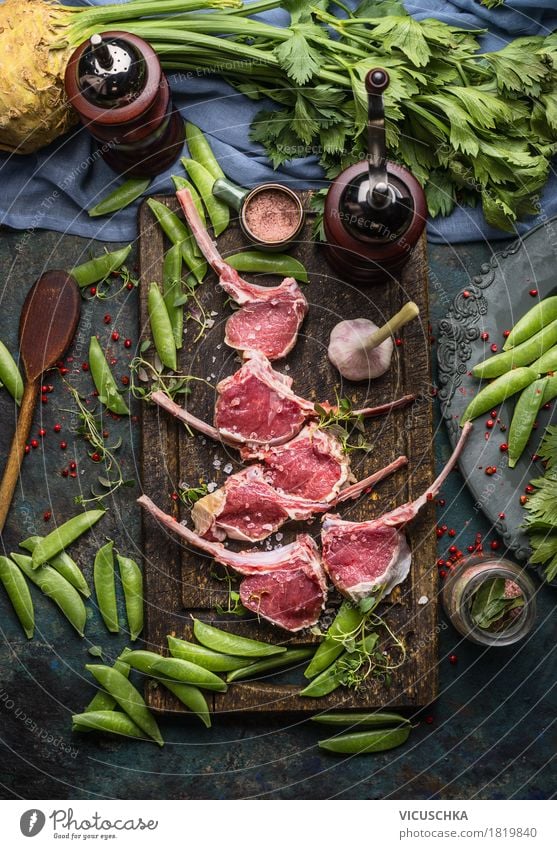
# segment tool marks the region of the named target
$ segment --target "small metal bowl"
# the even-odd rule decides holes
[[[286,248],[297,239],[304,225],[305,213],[300,199],[294,191],[280,183],[264,183],[250,190],[237,186],[228,180],[217,179],[213,187],[213,194],[238,211],[240,225],[245,236],[261,250],[271,252],[280,251]],[[249,207],[253,200],[261,194],[269,191],[280,192],[295,203],[298,213],[298,220],[296,225],[287,237],[279,240],[263,239],[252,232],[246,220]]]

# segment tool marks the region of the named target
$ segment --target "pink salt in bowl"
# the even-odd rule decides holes
[[[280,251],[288,247],[299,236],[304,224],[305,213],[299,196],[290,188],[279,183],[264,183],[249,191],[239,187],[227,180],[218,179],[213,186],[213,194],[238,211],[240,225],[246,237],[261,250],[270,251]]]

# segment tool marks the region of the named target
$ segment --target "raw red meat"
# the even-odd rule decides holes
[[[297,631],[316,623],[324,607],[327,595],[327,584],[316,544],[308,534],[301,535],[291,544],[269,551],[254,550],[241,552],[231,552],[220,543],[204,539],[159,509],[147,496],[143,495],[137,501],[166,528],[187,543],[208,554],[218,562],[233,569],[244,577],[240,585],[240,597],[244,606],[263,618],[290,631]]]
[[[248,283],[220,256],[214,243],[203,226],[188,189],[182,189],[176,193],[192,232],[203,254],[219,277],[220,286],[242,307],[227,320],[225,342],[230,347],[240,350],[248,349],[261,351],[272,361],[286,356],[295,345],[299,328],[308,310],[307,301],[294,278],[285,278],[278,287],[264,287]]]
[[[286,443],[299,433],[305,422],[318,417],[314,403],[298,396],[292,390],[292,378],[275,371],[266,357],[258,351],[245,351],[245,362],[240,369],[217,385],[218,398],[215,409],[215,428],[208,425],[172,401],[162,392],[152,393],[151,400],[188,425],[215,439],[236,447],[242,446],[242,458],[248,459],[257,455],[263,445],[265,448]],[[354,411],[354,416],[361,415],[367,417],[379,416],[410,403],[416,396],[408,395],[389,403]],[[326,401],[320,405],[326,409],[333,409]]]
[[[298,433],[307,419],[315,415],[314,404],[296,395],[292,390],[292,379],[275,371],[267,358],[257,351],[248,351],[244,354],[246,361],[238,371],[221,381],[217,386],[218,398],[216,403],[214,423],[224,441],[257,445],[274,445],[286,442]]]
[[[345,451],[339,439],[329,431],[319,428],[315,422],[303,427],[300,433],[286,444],[263,449],[256,454],[256,459],[265,464],[265,480],[277,490],[311,500],[332,500],[337,493],[348,484],[356,481],[351,471],[349,455]],[[241,456],[244,448],[240,448]]]
[[[384,596],[407,577],[411,563],[411,553],[401,528],[415,517],[421,508],[435,497],[463,449],[471,428],[468,423],[463,429],[460,439],[443,471],[423,495],[414,501],[399,507],[378,519],[359,523],[345,521],[332,514],[325,516],[322,531],[322,550],[323,564],[334,585],[343,594],[355,602],[381,589]]]
[[[191,513],[197,533],[207,538],[223,540],[227,537],[244,541],[256,541],[265,539],[289,520],[301,521],[309,519],[316,514],[325,512],[331,507],[349,499],[355,498],[372,487],[377,482],[407,464],[407,457],[399,457],[393,463],[338,493],[334,491],[328,494],[328,498],[317,502],[299,496],[277,491],[266,479],[267,468],[257,465],[251,466],[228,478],[224,486],[196,502]]]

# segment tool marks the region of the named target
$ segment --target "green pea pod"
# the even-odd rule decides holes
[[[499,377],[490,383],[479,392],[466,408],[460,420],[461,427],[468,421],[474,419],[502,403],[508,398],[520,391],[537,379],[538,373],[532,368],[522,367],[513,370]]]
[[[88,211],[89,217],[95,217],[104,216],[118,211],[126,207],[132,203],[144,193],[151,183],[151,178],[144,179],[134,178],[128,180],[114,190],[105,197]]]
[[[88,711],[81,714],[72,715],[72,730],[82,732],[95,731],[119,735],[131,738],[148,740],[149,738],[141,729],[127,714],[112,710],[98,710],[94,711]]]
[[[182,285],[182,256],[179,246],[174,245],[166,252],[163,263],[163,297],[171,325],[176,349],[181,349],[183,342],[183,304],[178,302],[183,294]]]
[[[186,188],[188,189],[192,197],[193,202],[200,218],[204,226],[206,225],[206,220],[205,209],[198,193],[193,184],[184,177],[177,175],[173,175],[172,178],[176,191]]]
[[[174,658],[163,657],[153,652],[142,650],[134,650],[124,653],[123,658],[131,667],[152,677],[165,682],[166,679],[189,684],[216,692],[225,692],[227,687],[224,681],[212,672],[185,660]]]
[[[143,628],[143,578],[141,570],[137,563],[132,559],[117,554],[117,558],[124,595],[130,638],[132,642],[136,640]]]
[[[252,661],[247,658],[235,657],[217,652],[199,645],[171,636],[167,636],[168,643],[170,654],[174,657],[189,661],[213,672],[227,672],[251,665]]]
[[[230,214],[229,207],[222,201],[213,195],[212,190],[215,179],[213,176],[204,166],[192,159],[182,158],[181,161],[196,187],[207,210],[216,237],[219,235],[228,227],[230,220]]]
[[[103,254],[87,262],[73,268],[68,272],[76,281],[81,288],[85,287],[104,280],[113,272],[117,270],[124,264],[132,249],[132,244],[115,251]]]
[[[97,523],[104,515],[106,511],[101,508],[80,513],[65,522],[40,540],[35,547],[32,553],[33,568],[36,568],[42,564],[49,563],[51,559],[63,551],[82,535]]]
[[[341,655],[344,650],[343,640],[353,635],[362,623],[364,615],[358,608],[348,601],[344,599],[335,618],[331,624],[325,637],[317,648],[311,661],[304,673],[305,678],[311,679],[325,670]]]
[[[11,557],[19,567],[25,576],[29,579],[48,597],[57,604],[59,608],[78,633],[83,637],[87,615],[85,606],[82,598],[75,588],[58,572],[48,565],[43,565],[33,569],[31,557],[12,552]]]
[[[28,639],[32,639],[34,632],[34,609],[28,585],[22,572],[14,562],[5,556],[0,556],[0,581],[4,587],[19,621]]]
[[[301,663],[313,655],[313,648],[301,648],[299,649],[289,649],[285,653],[261,660],[246,667],[231,672],[227,675],[226,679],[228,683],[239,680],[250,679],[264,673],[291,667]]]
[[[286,646],[278,646],[243,637],[207,624],[198,619],[194,619],[194,634],[197,640],[204,646],[218,652],[243,657],[261,657],[279,654],[287,651]]]
[[[514,326],[506,340],[503,346],[503,350],[507,350],[522,343],[536,334],[543,328],[550,324],[557,319],[557,296],[552,296],[544,299],[531,308]]]
[[[122,673],[113,667],[109,667],[101,664],[88,664],[85,668],[92,674],[100,685],[111,695],[122,709],[139,728],[160,745],[165,745],[157,724],[141,695]]]
[[[185,126],[186,140],[191,157],[200,164],[211,174],[214,179],[224,178],[225,175],[216,158],[205,136],[200,128],[188,121]]]
[[[19,406],[23,396],[23,381],[17,365],[6,346],[0,340],[0,385],[4,385],[9,393]]]
[[[525,366],[532,364],[531,368],[535,368],[535,362],[557,343],[557,320],[546,327],[542,328],[537,334],[521,344],[511,349],[496,355],[473,367],[472,374],[478,378],[492,378],[497,377],[516,367]],[[536,369],[539,373],[543,373],[543,369]]]
[[[557,345],[556,345],[547,351],[537,360],[531,364],[530,368],[535,371],[539,376],[557,371]]]
[[[51,558],[47,565],[51,566],[57,571],[85,597],[89,597],[91,592],[83,573],[76,562],[63,550],[61,553]],[[43,538],[39,536],[32,536],[18,544],[21,548],[32,553],[38,544]]]
[[[508,462],[510,468],[514,468],[521,456],[532,432],[533,426],[543,401],[544,394],[548,378],[546,377],[532,383],[523,390],[516,403],[513,416],[509,430],[508,443]]]
[[[390,750],[405,743],[409,736],[411,727],[407,727],[357,732],[346,734],[323,740],[317,741],[320,748],[336,754],[368,754]]]
[[[368,655],[372,652],[378,641],[378,633],[372,633],[367,636],[356,644],[354,653],[345,651],[340,655],[334,663],[311,681],[299,694],[300,696],[316,698],[327,695],[337,689],[344,681],[346,674],[346,665],[349,660],[352,653],[355,657],[357,652]]]
[[[166,680],[162,682],[156,684],[163,683],[164,687],[174,694],[186,707],[198,716],[207,728],[211,728],[211,718],[207,702],[203,694],[198,688],[188,684]]]
[[[546,404],[553,400],[557,395],[557,374],[549,377],[546,384],[542,401],[542,405]]]
[[[188,268],[193,272],[198,282],[202,282],[207,270],[206,261],[202,261],[195,255],[193,237],[186,224],[164,204],[150,197],[147,202],[160,227],[174,245],[179,245],[181,250],[183,259]]]
[[[226,262],[240,272],[264,273],[278,275],[282,277],[291,277],[304,283],[308,283],[308,274],[303,264],[298,260],[287,254],[267,253],[260,251],[245,251],[226,257]]]
[[[89,350],[89,365],[92,378],[99,395],[99,399],[110,411],[120,415],[129,415],[129,409],[125,402],[123,397],[119,391],[115,380],[111,372],[104,354],[96,337],[92,335]]]
[[[99,689],[93,698],[85,709],[85,712],[104,711],[113,711],[117,704],[116,699],[103,689]],[[114,664],[114,668],[127,678],[129,677],[130,670],[130,666],[120,659],[117,659]]]
[[[388,726],[409,724],[410,720],[398,714],[385,712],[365,713],[357,713],[344,712],[340,713],[327,713],[317,714],[311,717],[312,721],[322,724],[337,726],[351,726],[358,725],[370,727],[379,726]]]
[[[119,633],[119,625],[117,605],[113,549],[113,542],[111,540],[98,550],[95,558],[93,571],[95,591],[99,610],[106,627],[111,633]]]
[[[151,330],[154,344],[158,355],[162,363],[172,371],[176,371],[177,365],[176,348],[171,321],[160,289],[157,283],[152,282],[149,288],[147,305]]]

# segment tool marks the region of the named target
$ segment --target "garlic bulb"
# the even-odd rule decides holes
[[[333,328],[330,337],[328,352],[329,359],[345,379],[356,382],[379,377],[389,369],[394,348],[392,336],[404,325],[419,315],[419,310],[415,302],[407,302],[401,310],[380,328],[368,319],[360,318],[342,321]]]

